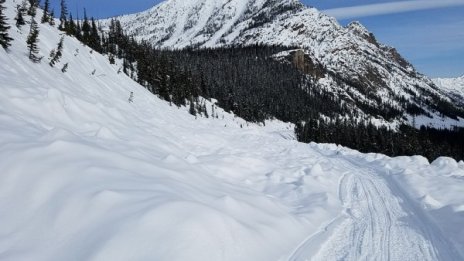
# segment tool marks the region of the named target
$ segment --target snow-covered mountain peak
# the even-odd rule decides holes
[[[155,10],[159,8],[173,8],[178,10],[194,8],[200,7],[217,9],[223,7],[237,7],[245,5],[250,5],[256,3],[265,2],[265,0],[258,1],[250,0],[168,0],[163,2],[159,5],[153,7],[151,10]]]
[[[255,27],[261,25],[280,13],[289,11],[296,12],[304,9],[304,5],[297,0],[192,0],[188,1],[176,0],[168,0],[146,11],[137,14],[118,17],[127,31],[140,39],[149,40],[160,47],[179,48],[195,45],[214,46],[225,42],[225,38],[234,39],[241,31],[250,27]]]
[[[350,23],[346,26],[347,29],[360,35],[367,35],[371,34],[367,28],[358,21],[354,21]]]
[[[358,21],[354,21],[350,23],[346,26],[347,30],[358,37],[359,37],[371,44],[375,45],[376,47],[380,47],[379,44],[375,38],[375,36],[363,25]]]

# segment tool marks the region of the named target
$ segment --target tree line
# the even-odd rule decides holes
[[[377,126],[370,122],[361,122],[357,123],[349,120],[340,120],[330,121],[320,118],[318,119],[311,119],[305,123],[300,122],[296,124],[295,131],[299,141],[306,142],[329,143],[335,143],[358,150],[365,153],[373,152],[380,153],[391,156],[414,155],[421,155],[431,160],[433,160],[441,156],[448,156],[460,160],[464,160],[464,128],[439,129],[422,126],[418,129],[407,125],[401,125],[397,131],[383,126]]]

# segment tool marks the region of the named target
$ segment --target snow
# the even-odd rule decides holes
[[[455,78],[437,78],[433,79],[433,81],[440,89],[446,93],[451,97],[455,99],[459,102],[464,106],[464,74],[463,76]]]
[[[447,117],[441,117],[437,115],[433,115],[433,117],[432,118],[422,115],[416,116],[412,116],[408,115],[409,122],[412,122],[414,125],[414,127],[419,129],[422,126],[426,126],[444,129],[452,129],[455,127],[461,127],[463,126],[458,123],[464,123],[464,119],[460,117],[457,117],[458,121],[453,120],[449,120],[451,119]]]
[[[118,71],[121,65],[109,65],[108,58],[91,51],[73,38],[65,36],[63,59],[54,69],[46,61],[51,48],[55,48],[61,36],[57,30],[47,25],[40,25],[40,49],[44,59],[39,65],[28,61],[25,43],[28,27],[9,30],[15,40],[9,53],[0,48],[0,229],[0,260],[338,260],[380,259],[397,260],[462,260],[464,256],[464,163],[442,157],[431,164],[421,156],[392,158],[377,154],[364,154],[331,144],[302,144],[294,140],[291,124],[268,120],[264,126],[248,123],[217,108],[218,118],[196,118],[188,114],[188,108],[171,107]],[[7,0],[7,17],[13,18],[13,1]],[[61,73],[63,63],[69,63],[69,72]],[[134,92],[134,103],[128,103],[130,92]]]

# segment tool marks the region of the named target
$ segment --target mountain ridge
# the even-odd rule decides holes
[[[225,1],[207,0],[186,1],[170,0],[161,3],[144,12],[117,17],[125,31],[139,40],[147,41],[157,48],[180,49],[190,47],[211,48],[233,46],[271,45],[292,46],[304,49],[307,57],[311,62],[319,65],[325,72],[317,81],[319,88],[341,93],[359,108],[361,103],[366,103],[373,108],[379,104],[404,111],[404,115],[393,120],[383,119],[394,125],[401,123],[412,123],[412,118],[417,115],[407,112],[410,107],[422,107],[423,124],[437,127],[464,126],[464,110],[458,118],[455,113],[447,113],[435,105],[441,102],[456,103],[454,99],[443,92],[427,77],[421,74],[392,47],[379,43],[373,34],[359,22],[353,22],[346,26],[341,26],[335,18],[326,15],[311,7],[307,7],[299,1],[265,0],[256,1],[238,0]],[[101,20],[105,27],[111,20]],[[382,120],[382,115],[371,115],[375,118]],[[449,115],[444,118],[440,115]]]

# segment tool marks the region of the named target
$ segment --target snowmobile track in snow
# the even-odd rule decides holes
[[[426,216],[419,207],[418,208],[389,176],[377,173],[373,170],[354,162],[337,159],[337,163],[344,167],[347,171],[341,179],[339,187],[339,198],[344,209],[342,214],[318,232],[305,240],[293,253],[288,260],[460,260],[461,258],[457,252],[436,227]]]

